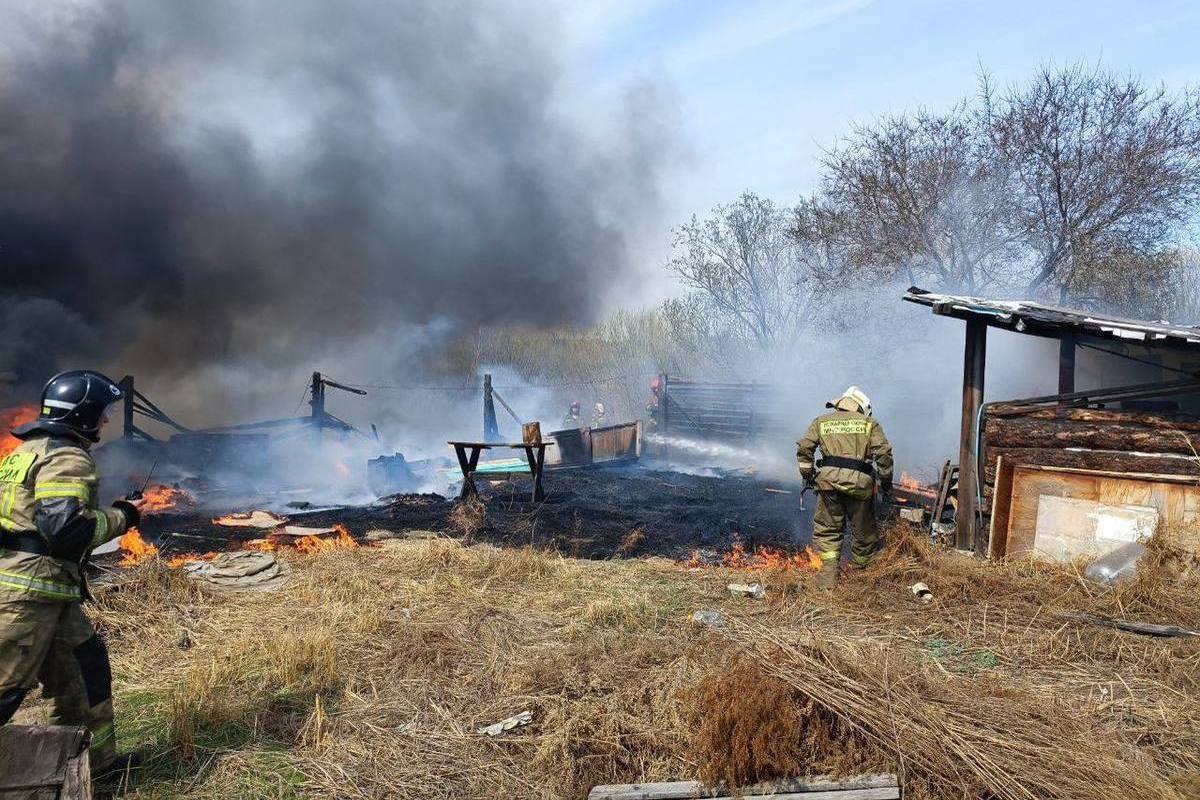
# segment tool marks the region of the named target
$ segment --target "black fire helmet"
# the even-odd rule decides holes
[[[55,435],[77,435],[94,442],[98,441],[101,421],[108,406],[123,398],[123,393],[117,384],[103,374],[88,370],[73,370],[60,373],[49,380],[42,391],[39,419],[13,429],[13,435],[23,439],[36,432],[41,431]]]

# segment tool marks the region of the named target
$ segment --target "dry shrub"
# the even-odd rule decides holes
[[[824,772],[846,773],[879,768],[890,763],[881,750],[839,718],[797,691],[792,685],[766,673],[751,659],[736,657],[718,665],[684,695],[692,726],[691,756],[701,767],[701,779],[710,784],[722,782],[729,786],[740,786],[759,781]]]
[[[621,557],[625,557],[635,553],[646,537],[644,529],[639,527],[629,532],[622,540],[616,550],[615,555]]]
[[[471,495],[466,498],[458,501],[449,515],[449,521],[454,530],[464,537],[469,539],[487,528],[489,522],[485,504],[475,495]]]

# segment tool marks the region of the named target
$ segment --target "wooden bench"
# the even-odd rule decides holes
[[[463,478],[463,485],[459,495],[460,499],[479,494],[474,480],[481,453],[485,450],[497,448],[507,448],[523,450],[526,455],[529,472],[533,479],[532,500],[535,504],[545,500],[542,482],[546,449],[554,442],[539,442],[498,443],[463,441],[450,441],[449,444],[454,448]]]

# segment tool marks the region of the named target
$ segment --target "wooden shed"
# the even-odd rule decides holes
[[[1159,526],[1194,527],[1200,520],[1200,331],[1198,327],[1127,319],[1021,301],[1002,301],[931,293],[912,287],[903,299],[966,322],[956,535],[957,547],[998,556],[1033,548],[1049,553],[1096,553]],[[984,385],[988,327],[1059,340],[1058,394],[985,404]],[[1103,354],[1107,363],[1126,364],[1127,370],[1108,369],[1093,388],[1076,391],[1078,354]],[[1137,381],[1120,383],[1116,376]],[[1034,542],[1039,531],[1044,542]]]

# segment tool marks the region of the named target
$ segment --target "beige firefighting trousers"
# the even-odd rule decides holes
[[[93,771],[107,766],[115,757],[116,749],[111,692],[111,669],[106,648],[77,603],[53,603],[25,600],[0,600],[0,698],[17,696],[41,683],[44,696],[52,702],[50,722],[57,725],[84,725],[92,735],[90,751]]]

